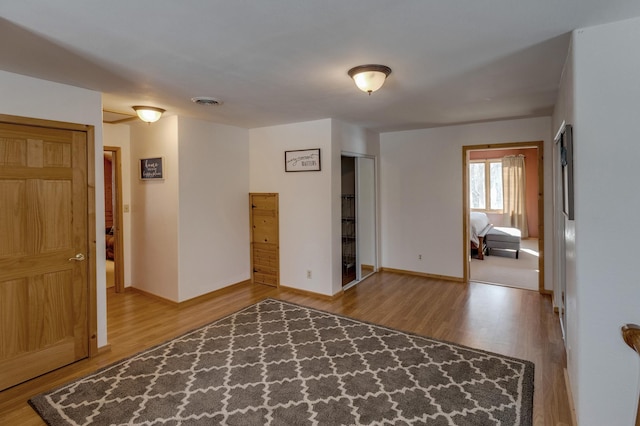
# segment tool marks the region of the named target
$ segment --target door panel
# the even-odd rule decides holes
[[[251,248],[252,282],[255,283],[264,284],[277,287],[279,284],[279,228],[278,205],[278,194],[250,194],[250,205],[251,211],[250,215],[251,229]]]
[[[87,207],[87,137],[85,132],[10,124],[0,124],[0,236],[0,346],[0,390],[6,388],[88,356],[88,262],[71,260],[78,253],[88,256]]]
[[[367,157],[358,157],[356,160],[357,186],[356,193],[357,205],[356,209],[357,215],[357,229],[356,234],[358,239],[357,254],[359,275],[358,279],[362,280],[369,275],[377,271],[376,213],[375,164],[375,159]]]
[[[2,237],[0,240],[0,256],[6,256],[10,254],[19,255],[26,254],[25,243],[21,236],[25,232],[26,226],[26,216],[24,213],[26,210],[26,180],[0,180],[0,205],[4,214],[0,216],[0,234]]]
[[[277,286],[278,282],[277,278],[279,273],[278,268],[278,261],[277,248],[273,246],[273,244],[255,242],[253,245],[253,268],[255,281],[268,285]]]
[[[272,215],[274,211],[254,210],[253,242],[272,243],[277,243],[277,232],[278,225],[276,221],[278,219]]]
[[[61,181],[46,180],[36,181],[32,180],[34,195],[33,193],[31,199],[38,201],[36,214],[42,217],[31,218],[41,222],[42,230],[42,245],[39,252],[48,252],[63,249],[72,248],[71,234],[71,223],[68,218],[72,218],[71,205],[71,181]],[[42,216],[41,212],[48,212]]]

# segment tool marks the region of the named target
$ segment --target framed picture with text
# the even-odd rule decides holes
[[[164,180],[164,164],[163,157],[154,157],[152,158],[146,158],[140,159],[139,178],[142,180]]]
[[[321,171],[320,148],[316,149],[297,150],[289,151],[285,151],[285,172],[291,172],[316,171]]]

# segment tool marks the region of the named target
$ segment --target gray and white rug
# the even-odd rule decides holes
[[[533,377],[534,365],[529,362],[414,335],[278,300],[267,299],[208,325],[54,390],[34,397],[29,402],[49,425],[294,425],[417,425],[528,425],[532,424]]]

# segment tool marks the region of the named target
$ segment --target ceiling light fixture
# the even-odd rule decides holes
[[[162,115],[166,111],[160,108],[147,106],[133,106],[132,108],[135,110],[139,118],[143,121],[150,123],[158,121]]]
[[[352,78],[359,89],[370,94],[382,87],[386,79],[391,72],[391,69],[387,66],[375,64],[368,64],[354,67],[348,71],[348,75]]]

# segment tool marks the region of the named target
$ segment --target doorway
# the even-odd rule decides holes
[[[508,286],[544,292],[544,243],[543,142],[523,142],[463,147],[464,177],[464,200],[463,204],[464,218],[464,281],[475,281]],[[474,240],[474,226],[478,226],[478,215],[482,215],[487,223],[494,227],[519,228],[522,234],[519,251],[512,250],[488,249],[481,236],[479,243]],[[523,210],[524,223],[515,224],[518,220],[511,209],[504,206],[508,197],[502,198],[503,182],[503,165],[510,163],[509,159],[519,160],[522,164],[518,172],[524,177],[521,188],[516,190]],[[484,185],[477,183],[484,181]]]
[[[342,250],[341,257],[343,290],[351,287],[376,272],[377,268],[376,184],[375,157],[343,152],[341,159],[341,223],[341,232]]]
[[[122,198],[122,156],[120,147],[105,146],[103,149],[104,165],[105,213],[105,222],[104,226],[106,251],[106,280],[107,288],[114,287],[116,293],[124,292],[124,236]]]

